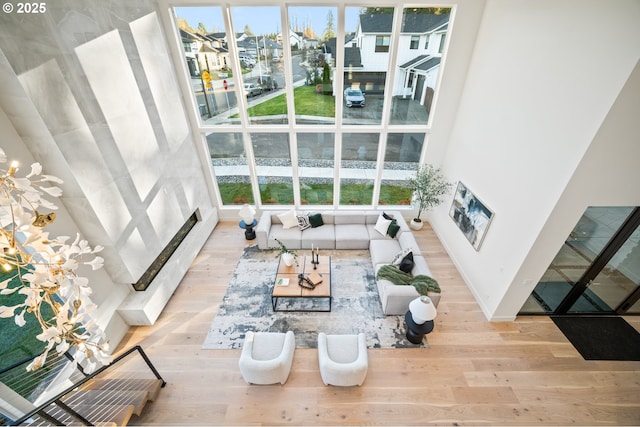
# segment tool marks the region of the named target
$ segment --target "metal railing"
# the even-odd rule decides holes
[[[90,374],[85,374],[80,367],[73,364],[68,355],[51,355],[43,367],[33,372],[27,372],[25,367],[32,359],[26,359],[0,371],[0,384],[11,389],[18,402],[23,401],[21,415],[17,417],[6,414],[0,414],[0,425],[35,425],[40,423],[58,425],[80,424],[93,426],[96,421],[101,422],[109,415],[106,411],[112,411],[120,405],[128,405],[126,389],[145,379],[160,380],[163,388],[166,383],[141,347],[135,346],[114,358],[111,364],[102,367]],[[72,394],[87,383],[96,379],[100,380],[105,379],[111,381],[108,390],[101,391],[100,401],[93,404],[88,410],[80,411],[73,408],[82,402]],[[30,410],[24,410],[25,406]]]

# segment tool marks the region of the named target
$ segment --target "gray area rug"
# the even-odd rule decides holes
[[[271,294],[279,261],[272,250],[263,251],[254,246],[246,248],[237,265],[218,313],[213,321],[203,345],[203,349],[240,349],[247,330],[276,332],[295,331],[297,348],[317,348],[317,333],[344,334],[366,333],[368,348],[403,348],[428,347],[426,337],[421,345],[415,345],[406,340],[404,316],[387,316],[383,314],[369,252],[365,250],[345,250],[323,251],[323,255],[332,255],[332,312],[273,312]],[[296,282],[288,286],[298,286]],[[298,255],[304,255],[302,250]]]

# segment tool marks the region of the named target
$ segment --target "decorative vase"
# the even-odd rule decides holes
[[[423,228],[423,222],[418,218],[414,218],[410,221],[409,226],[410,228],[417,231]]]
[[[286,266],[292,266],[294,262],[294,257],[291,253],[287,252],[286,252],[282,254],[281,257]]]

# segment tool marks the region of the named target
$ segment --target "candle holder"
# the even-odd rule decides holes
[[[319,263],[319,261],[317,257],[317,252],[314,258],[314,255],[312,251],[312,258],[311,262],[313,265],[313,270],[317,270],[317,266]]]

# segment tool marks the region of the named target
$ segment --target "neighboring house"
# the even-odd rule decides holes
[[[206,35],[194,34],[180,29],[180,33],[190,74],[193,77],[199,77],[203,69],[212,72],[219,71],[228,68],[228,51],[225,46],[224,42],[210,34]]]
[[[434,90],[448,26],[449,15],[416,14],[404,16],[401,30],[397,55],[399,64],[392,87],[392,95],[406,97],[417,100],[424,105],[429,105]],[[347,42],[351,49],[359,49],[362,68],[358,70],[355,62],[348,71],[348,62],[345,62],[345,86],[359,86],[364,92],[377,93],[384,93],[386,74],[388,68],[393,16],[388,14],[360,14],[355,36]]]
[[[301,50],[306,47],[306,41],[304,36],[302,32],[295,31],[290,31],[289,34],[289,43],[291,47],[297,46],[298,50]],[[278,40],[281,42],[282,40],[282,33],[281,33]]]
[[[183,30],[180,30],[180,34],[188,68],[189,72],[192,77],[196,77],[200,75],[200,67],[198,66],[197,55],[199,48],[199,41],[197,36]]]
[[[275,41],[263,36],[251,36],[238,40],[237,44],[239,53],[245,53],[253,56],[257,58],[266,58],[281,57],[283,49],[281,44],[279,44]]]

